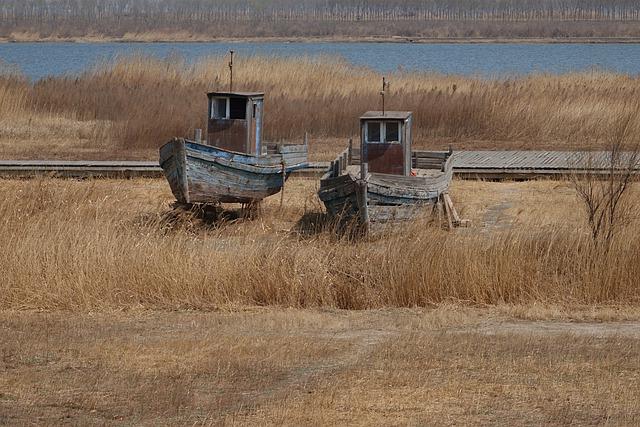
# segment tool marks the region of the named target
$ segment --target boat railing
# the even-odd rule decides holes
[[[338,177],[343,174],[346,170],[348,166],[354,164],[354,152],[352,139],[350,139],[347,148],[340,153],[334,160],[330,162],[329,168],[327,170],[327,178]]]
[[[444,172],[451,156],[451,151],[430,151],[416,150],[412,152],[412,168],[421,169],[433,169],[440,170]]]

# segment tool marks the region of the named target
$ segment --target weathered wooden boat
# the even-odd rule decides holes
[[[412,113],[395,111],[381,112],[368,112],[361,117],[361,139],[360,150],[353,149],[352,144],[333,161],[329,169],[321,180],[319,195],[330,215],[349,221],[354,219],[365,225],[407,220],[412,219],[424,212],[425,208],[438,206],[441,202],[450,207],[451,222],[460,222],[448,196],[448,189],[453,176],[452,151],[411,151],[412,139],[411,135]]]
[[[281,191],[287,177],[293,171],[307,166],[307,143],[292,145],[263,143],[262,138],[262,116],[264,95],[260,93],[226,92],[208,93],[209,103],[208,129],[206,143],[177,137],[160,148],[160,165],[178,202],[182,204],[202,204],[235,203],[252,204]]]

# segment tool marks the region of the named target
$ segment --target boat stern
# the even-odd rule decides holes
[[[186,163],[186,159],[185,140],[181,138],[175,138],[162,146],[159,151],[159,162],[161,167],[173,193],[177,201],[185,204],[190,203]]]

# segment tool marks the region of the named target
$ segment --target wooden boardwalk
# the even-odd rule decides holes
[[[142,177],[162,177],[163,173],[157,162],[141,161],[78,161],[56,160],[0,160],[0,177],[29,177],[47,175],[78,178],[89,177],[121,177],[125,178]]]
[[[459,177],[470,179],[531,179],[543,177],[562,177],[575,170],[580,170],[584,173],[601,173],[604,168],[597,166],[606,164],[606,153],[569,152],[563,151],[459,151],[454,153],[454,174]],[[0,160],[0,177],[29,177],[43,175],[80,178],[87,177],[163,177],[163,172],[156,161],[76,161],[54,160]],[[311,162],[308,168],[296,172],[295,176],[319,177],[329,167],[329,162]],[[584,168],[589,158],[593,159],[591,168]],[[640,174],[640,164],[637,169]]]
[[[459,151],[454,153],[454,172],[457,176],[465,178],[498,179],[527,179],[543,177],[565,176],[570,173],[586,173],[596,174],[605,172],[610,164],[610,155],[605,152],[538,151],[521,151]],[[640,173],[640,164],[636,168]]]

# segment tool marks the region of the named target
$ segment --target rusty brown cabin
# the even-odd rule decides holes
[[[367,162],[369,172],[409,176],[411,176],[411,148],[412,138],[411,133],[412,113],[401,111],[371,111],[366,113],[360,118],[361,126],[361,139],[362,161]]]
[[[249,154],[258,155],[262,154],[262,122],[264,94],[251,92],[213,92],[208,94],[209,103],[208,126],[207,144],[216,147],[231,151]]]

